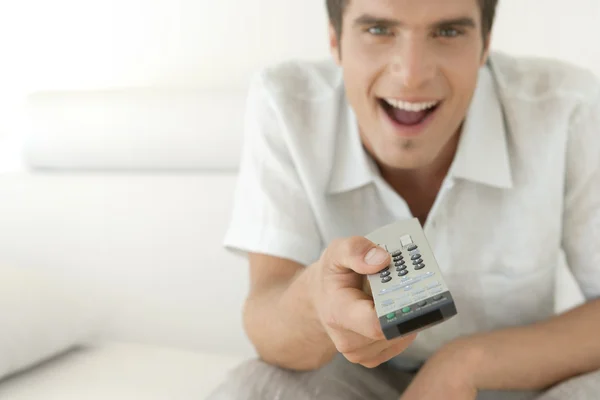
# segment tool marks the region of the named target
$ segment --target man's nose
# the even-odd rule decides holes
[[[435,76],[435,63],[431,52],[424,41],[414,38],[407,38],[399,42],[391,56],[389,68],[392,75],[395,78],[407,89],[416,89],[421,87]]]

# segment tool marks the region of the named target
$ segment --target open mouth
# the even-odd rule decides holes
[[[441,101],[435,101],[419,103],[410,103],[392,99],[386,99],[380,98],[379,102],[382,107],[391,120],[400,126],[413,127],[423,123],[439,108]]]

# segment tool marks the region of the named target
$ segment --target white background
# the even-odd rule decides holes
[[[313,58],[328,57],[324,0],[20,0],[0,0],[0,136],[9,132],[14,125],[15,107],[27,93],[40,90],[178,85],[209,86],[241,86],[256,67],[288,58]],[[598,25],[600,21],[600,0],[501,0],[492,47],[518,54],[531,54],[561,58],[600,71],[600,53]]]

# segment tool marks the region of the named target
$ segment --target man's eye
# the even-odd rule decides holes
[[[450,38],[460,36],[461,32],[459,30],[452,28],[445,28],[437,31],[436,36],[445,37]]]
[[[391,32],[388,27],[378,26],[373,26],[368,29],[368,32],[373,35],[378,36],[388,36],[392,33]]]

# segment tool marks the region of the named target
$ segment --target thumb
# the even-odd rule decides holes
[[[337,272],[342,273],[346,273],[350,270],[362,275],[368,275],[377,273],[390,264],[390,256],[387,251],[364,237],[353,237],[335,242],[329,247],[327,252],[328,264]]]

